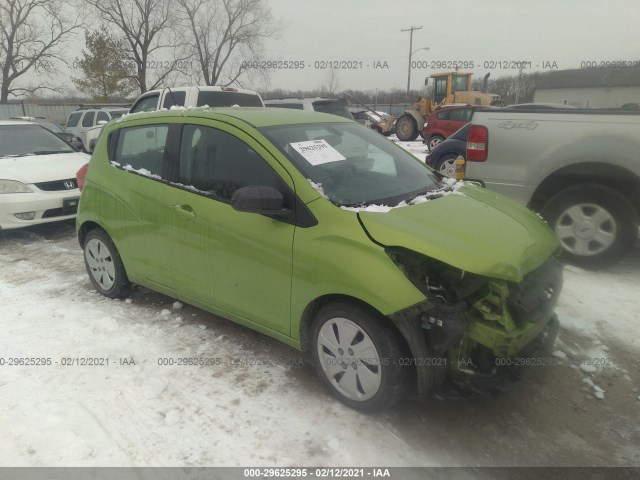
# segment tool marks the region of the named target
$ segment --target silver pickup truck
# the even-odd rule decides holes
[[[541,214],[555,231],[565,251],[564,256],[573,263],[589,267],[598,267],[612,264],[629,252],[638,238],[638,222],[640,218],[640,111],[581,109],[532,110],[528,111],[493,108],[474,111],[468,132],[466,156],[466,178],[483,180],[487,187],[521,202]]]

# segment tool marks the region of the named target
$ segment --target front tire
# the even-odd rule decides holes
[[[83,247],[86,270],[93,285],[99,293],[110,298],[119,298],[127,296],[130,290],[131,285],[118,252],[115,246],[107,233],[103,230],[99,228],[95,228],[88,233],[85,238]]]
[[[544,207],[541,213],[556,234],[564,249],[563,255],[568,262],[588,268],[594,268],[612,265],[623,258],[632,249],[637,237],[637,219],[632,206],[622,195],[608,187],[596,184],[583,184],[567,188],[551,198]]]
[[[396,135],[400,141],[412,141],[416,139],[419,134],[416,122],[412,116],[408,114],[404,114],[397,120],[395,129]]]
[[[401,366],[404,349],[402,340],[398,331],[381,319],[360,307],[347,303],[337,303],[324,306],[318,313],[312,326],[312,353],[316,371],[324,384],[339,401],[356,410],[368,413],[379,412],[389,408],[399,401],[405,394],[409,376],[408,367]]]
[[[428,147],[430,151],[431,151],[441,143],[444,141],[444,137],[443,137],[439,135],[433,135],[429,137],[428,143]]]

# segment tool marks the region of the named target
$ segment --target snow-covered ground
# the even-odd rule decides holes
[[[371,416],[359,414],[334,401],[323,389],[310,369],[301,365],[298,352],[271,339],[173,299],[137,287],[126,301],[105,299],[93,290],[70,222],[0,233],[0,466],[265,466],[326,465],[330,466],[545,465],[640,465],[640,247],[621,265],[596,273],[567,266],[558,312],[563,328],[553,357],[562,368],[542,371],[504,395],[490,399],[440,395],[426,401],[410,399],[389,413]],[[27,359],[36,365],[9,365],[14,358]],[[210,365],[178,365],[184,359],[195,359]],[[408,147],[423,159],[423,144]],[[87,359],[102,365],[77,365]]]

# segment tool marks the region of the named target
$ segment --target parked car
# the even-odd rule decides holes
[[[83,187],[76,227],[90,281],[100,293],[110,298],[126,296],[134,282],[234,320],[300,349],[315,365],[321,380],[338,399],[357,410],[376,411],[389,407],[402,397],[411,378],[424,395],[449,377],[460,383],[500,377],[499,358],[514,356],[541,343],[552,343],[558,325],[552,312],[561,288],[561,269],[554,259],[559,244],[544,221],[521,205],[478,187],[442,180],[419,160],[372,130],[340,117],[312,112],[265,109],[225,108],[196,111],[163,111],[132,116],[106,126],[88,166],[77,173]]]
[[[107,107],[103,108],[81,108],[70,114],[67,120],[66,127],[66,131],[81,139],[82,145],[82,149],[89,152],[89,142],[87,138],[87,133],[90,128],[107,122],[114,118],[118,118],[127,113],[129,109],[114,107]]]
[[[377,132],[387,136],[391,135],[394,132],[391,130],[385,130],[379,125],[385,120],[382,115],[388,115],[369,110],[361,107],[349,107],[349,110],[352,115],[354,120],[364,125],[377,131]]]
[[[18,228],[43,223],[69,219],[75,216],[80,192],[77,187],[75,174],[80,167],[88,161],[88,156],[77,151],[67,143],[47,129],[37,124],[23,121],[0,121],[0,230]]]
[[[194,107],[206,106],[215,107],[230,107],[236,105],[243,107],[263,107],[264,103],[257,92],[250,90],[231,87],[209,86],[188,86],[186,87],[174,87],[148,91],[141,95],[133,104],[129,113],[138,113],[170,108],[175,106]]]
[[[467,136],[470,125],[468,122],[461,128],[435,147],[426,157],[426,164],[430,166],[435,170],[447,177],[454,178],[456,171],[454,162],[459,156],[466,160]]]
[[[422,136],[429,149],[431,150],[471,120],[474,109],[487,107],[464,105],[462,106],[444,107],[436,110],[430,114],[422,130]]]
[[[347,102],[344,98],[326,98],[322,97],[304,98],[301,97],[297,98],[282,98],[265,100],[265,107],[282,108],[322,112],[340,116],[353,120],[354,118],[349,110]]]
[[[82,141],[78,137],[71,133],[65,131],[63,127],[43,117],[38,117],[25,116],[21,117],[14,117],[10,120],[21,120],[35,123],[47,129],[66,142],[73,146],[75,150],[81,151],[83,147]]]

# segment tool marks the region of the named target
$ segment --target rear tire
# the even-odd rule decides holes
[[[621,194],[606,186],[595,184],[583,184],[567,188],[550,199],[540,213],[549,223],[564,248],[563,256],[568,262],[588,268],[595,268],[609,266],[617,262],[630,252],[634,245],[638,235],[638,221],[633,207]]]
[[[118,252],[115,246],[107,233],[103,230],[99,228],[95,228],[88,233],[85,238],[83,247],[86,270],[93,285],[99,293],[110,298],[119,298],[127,296],[130,290],[131,285]]]
[[[441,174],[447,177],[451,178],[455,178],[455,173],[456,169],[455,165],[455,161],[459,156],[455,154],[447,154],[442,157],[434,166],[433,168]]]
[[[397,136],[399,140],[404,141],[412,141],[416,139],[419,134],[416,122],[412,116],[408,114],[405,114],[397,119],[395,131]]]
[[[379,412],[389,408],[398,402],[405,394],[410,373],[409,369],[401,360],[405,355],[404,344],[398,331],[391,325],[364,309],[352,304],[340,302],[324,306],[317,314],[312,327],[312,354],[316,371],[321,380],[336,398],[349,407],[359,411],[368,413]]]

